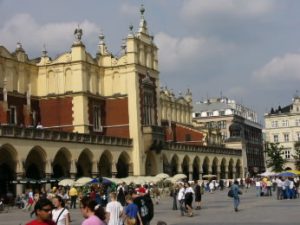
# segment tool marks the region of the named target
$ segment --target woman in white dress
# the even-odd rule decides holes
[[[58,225],[70,225],[70,224],[69,217],[70,219],[68,208],[67,210],[64,206],[64,202],[61,196],[55,196],[53,199],[53,203],[55,207],[52,212],[52,220]]]

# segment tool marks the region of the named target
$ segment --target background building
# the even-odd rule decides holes
[[[234,148],[242,149],[244,170],[245,174],[253,175],[265,171],[264,164],[262,134],[262,129],[261,125],[257,123],[257,113],[247,107],[225,97],[220,97],[222,98],[209,99],[203,102],[196,103],[194,106],[193,120],[196,127],[207,132],[206,143],[208,145],[219,145]]]
[[[285,169],[295,169],[294,159],[293,159],[292,155],[295,155],[295,145],[297,146],[300,140],[300,97],[296,94],[292,100],[293,103],[281,108],[280,106],[275,111],[272,107],[271,111],[264,116],[265,120],[265,134],[266,142],[273,143],[279,143],[279,146],[284,146],[283,157],[288,161],[285,166]]]
[[[0,46],[0,195],[10,190],[20,193],[24,187],[18,181],[25,178],[40,180],[63,177],[104,176],[125,177],[129,175],[154,175],[161,172],[166,172],[170,174],[185,173],[191,179],[198,179],[204,174],[214,173],[223,178],[242,177],[243,166],[240,149],[230,149],[218,146],[211,147],[202,145],[203,133],[193,127],[191,121],[192,103],[191,92],[187,92],[186,97],[176,97],[168,91],[161,91],[160,86],[157,53],[158,49],[148,31],[147,23],[144,17],[144,10],[142,6],[140,23],[137,32],[133,32],[133,26],[129,26],[129,33],[122,44],[121,55],[117,56],[112,55],[107,48],[103,34],[99,34],[98,54],[94,57],[86,51],[85,46],[81,39],[84,32],[80,27],[76,28],[74,34],[74,42],[70,43],[71,49],[53,59],[48,54],[45,48],[40,58],[30,60],[22,46],[19,42],[15,51],[11,53],[4,46]],[[17,181],[16,190],[12,180]]]

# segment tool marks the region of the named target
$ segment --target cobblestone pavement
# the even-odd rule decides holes
[[[227,197],[227,191],[217,191],[213,194],[207,193],[203,196],[203,206],[201,210],[194,211],[194,217],[180,216],[180,212],[171,209],[172,203],[172,199],[168,197],[163,198],[160,204],[155,206],[155,215],[150,224],[155,225],[160,220],[166,221],[168,225],[185,224],[189,225],[196,224],[208,224],[221,225],[241,224],[246,225],[275,224],[286,225],[299,224],[299,220],[300,199],[288,200],[276,200],[275,197],[261,197],[257,198],[255,195],[255,191],[253,188],[247,191],[243,190],[244,193],[241,197],[240,212],[234,212],[231,199]],[[9,212],[4,212],[0,213],[0,225],[23,225],[30,221],[29,213],[18,209],[10,209]],[[80,225],[83,219],[80,213],[79,209],[71,209],[72,225]]]

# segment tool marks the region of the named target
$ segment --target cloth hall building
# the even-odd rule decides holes
[[[155,175],[163,171],[170,174],[185,173],[191,179],[199,179],[204,174],[216,174],[220,178],[234,178],[243,176],[242,154],[240,149],[203,146],[204,133],[192,127],[192,96],[190,91],[177,97],[169,90],[160,88],[158,48],[149,34],[142,7],[138,31],[134,32],[132,25],[122,48],[122,56],[116,58],[109,52],[105,43],[104,35],[99,36],[100,40],[96,57],[87,52],[81,39],[83,32],[81,28],[76,28],[70,50],[54,59],[50,58],[45,50],[38,59],[30,59],[19,42],[14,52],[9,52],[4,46],[0,46],[0,195],[9,190],[16,194],[23,191],[24,186],[20,184],[12,184],[12,180],[30,178],[38,180],[46,178],[75,177],[88,176],[92,177],[107,176],[125,177],[129,175]]]

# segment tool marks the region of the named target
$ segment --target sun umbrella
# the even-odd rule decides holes
[[[293,177],[297,176],[297,174],[290,172],[281,172],[283,173],[279,173],[278,176],[285,177]]]
[[[290,172],[296,174],[296,175],[300,175],[300,171],[298,170],[288,170],[285,172]]]
[[[161,174],[157,174],[155,177],[161,178],[164,179],[171,177],[167,174],[165,173],[159,173]]]
[[[57,184],[60,186],[65,186],[63,187],[68,186],[72,186],[73,185],[75,181],[72,179],[67,179],[67,178],[62,180]]]
[[[87,177],[83,177],[78,179],[77,179],[74,184],[74,186],[81,187],[79,186],[83,186],[87,184],[92,181],[92,178]]]
[[[264,177],[275,176],[276,174],[276,173],[268,171],[265,172],[261,174],[259,174],[259,176]]]
[[[187,175],[183,174],[177,174],[172,177],[173,178],[179,180],[179,179],[183,179],[187,178]]]

